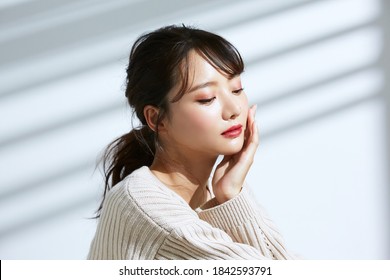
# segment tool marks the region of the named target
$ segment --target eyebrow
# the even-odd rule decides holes
[[[188,92],[192,92],[202,88],[204,88],[217,85],[219,83],[216,81],[209,81],[204,83],[203,83],[195,86],[191,88]]]

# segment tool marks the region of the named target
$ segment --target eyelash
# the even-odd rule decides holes
[[[245,88],[242,88],[232,91],[233,94],[237,94],[237,95],[241,93],[244,89]]]
[[[212,102],[216,97],[211,97],[213,98],[199,100],[197,101],[202,104],[207,104]]]
[[[208,99],[203,99],[196,101],[202,104],[207,104],[211,103],[215,98],[216,100],[216,97],[213,97]],[[242,88],[232,91],[233,94],[239,95],[244,89],[245,88]]]

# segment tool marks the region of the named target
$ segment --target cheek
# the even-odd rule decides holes
[[[241,108],[242,108],[241,113],[241,118],[246,120],[248,115],[249,109],[249,105],[247,97],[245,93],[241,95],[240,95],[238,100],[237,102],[239,103]]]
[[[248,108],[248,99],[246,94],[244,92],[240,97],[240,101],[243,107],[244,108]]]
[[[186,127],[187,129],[191,130],[191,132],[197,134],[195,133],[204,132],[210,130],[214,125],[215,122],[211,120],[215,120],[215,114],[202,110],[195,110],[190,113],[185,115],[181,118],[182,126]]]

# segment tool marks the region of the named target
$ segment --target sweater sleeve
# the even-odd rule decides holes
[[[272,259],[294,259],[295,257],[285,247],[283,239],[281,235],[271,220],[270,220],[261,206],[257,204],[247,186],[244,186],[243,191],[234,198],[218,206],[213,199],[202,207],[202,210],[198,212],[199,217],[214,227],[220,229],[228,234],[234,242],[245,244],[257,249],[264,257]]]
[[[213,227],[205,221],[199,219],[185,225],[174,229],[165,240],[155,256],[155,259],[160,260],[188,260],[192,259],[205,260],[238,260],[271,259],[270,257],[265,255],[260,251],[254,247],[233,241],[227,233],[217,228]]]
[[[135,175],[129,177],[109,192],[105,200],[103,208],[94,239],[92,241],[88,259],[232,259],[287,259],[289,256],[283,246],[274,227],[262,216],[258,214],[259,210],[245,189],[237,196],[226,203],[196,212],[191,209],[187,203],[171,191],[151,178]]]

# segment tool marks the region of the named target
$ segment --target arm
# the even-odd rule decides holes
[[[231,236],[222,230],[213,226],[207,222],[199,219],[195,219],[183,225],[174,229],[166,239],[154,258],[157,259],[166,259],[170,260],[185,259],[198,259],[223,260],[242,259],[240,260],[269,259],[273,258],[265,251],[263,252],[257,248],[249,245],[238,242],[232,239]]]
[[[226,260],[231,259],[291,259],[295,258],[283,247],[283,242],[279,234],[265,222],[265,217],[259,215],[258,210],[248,191],[244,188],[240,194],[226,203],[208,209],[202,210],[198,213],[200,219],[195,218],[190,220],[180,226],[173,229],[156,254],[155,259],[222,259]]]
[[[293,257],[285,250],[281,236],[271,221],[265,216],[264,212],[261,208],[255,201],[246,186],[244,186],[245,178],[253,162],[256,151],[259,144],[259,135],[257,127],[255,123],[255,116],[256,106],[252,106],[249,110],[245,135],[245,140],[241,151],[233,155],[225,155],[222,161],[216,168],[212,181],[213,191],[215,198],[208,203],[203,207],[204,211],[199,213],[200,217],[215,227],[219,228],[226,232],[237,242],[248,244],[256,248],[261,251],[263,255],[278,259],[287,259]]]
[[[222,230],[228,234],[234,241],[252,246],[262,253],[263,256],[274,259],[291,259],[296,258],[286,250],[283,239],[274,224],[267,216],[261,206],[253,199],[254,195],[249,191],[251,190],[245,185],[240,194],[225,203],[218,205],[215,199],[211,200],[202,206],[202,210],[198,213],[200,218],[213,226]]]

